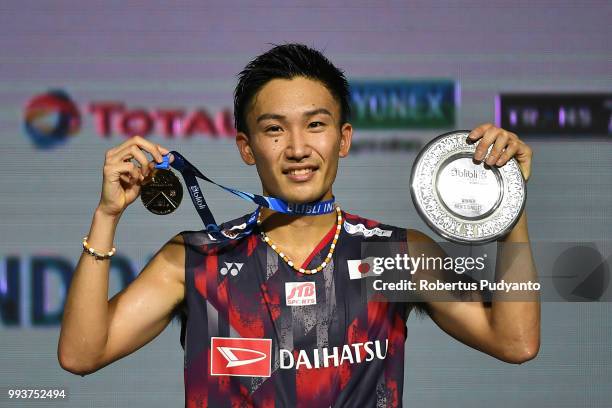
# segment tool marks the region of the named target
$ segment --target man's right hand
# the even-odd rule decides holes
[[[168,149],[158,144],[153,143],[139,136],[135,136],[122,143],[110,149],[106,152],[103,170],[103,182],[101,196],[98,206],[98,210],[108,216],[117,217],[137,198],[140,193],[142,183],[154,168],[155,164],[163,161],[162,156],[169,153]],[[155,161],[149,161],[144,152],[149,152]],[[175,158],[171,155],[169,159],[170,164]],[[133,162],[133,158],[140,166]]]

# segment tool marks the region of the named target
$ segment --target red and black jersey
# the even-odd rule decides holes
[[[185,401],[187,407],[401,407],[404,371],[404,344],[407,334],[406,321],[410,304],[404,303],[368,300],[363,294],[358,274],[363,242],[406,242],[406,230],[342,212],[343,225],[331,262],[318,273],[310,275],[301,274],[289,266],[262,238],[257,227],[248,235],[236,240],[216,241],[204,231],[185,231],[181,233],[186,243],[185,308],[186,315],[183,321]],[[335,224],[313,251],[302,267],[311,269],[321,264],[328,252],[336,229]],[[229,236],[245,228],[248,215],[221,225],[222,230]]]

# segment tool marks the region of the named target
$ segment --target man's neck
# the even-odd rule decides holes
[[[279,213],[263,207],[261,210],[262,229],[273,241],[280,245],[287,245],[293,247],[297,245],[301,246],[310,247],[317,244],[322,238],[336,223],[337,217],[336,211],[326,214],[314,216],[299,216]]]

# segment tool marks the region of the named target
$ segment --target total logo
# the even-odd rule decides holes
[[[210,374],[214,376],[237,376],[270,377],[272,364],[271,339],[241,338],[211,337],[211,359]],[[346,363],[353,364],[371,361],[375,359],[385,360],[388,349],[388,338],[383,342],[379,340],[348,344],[341,346],[318,348],[310,350],[299,350],[296,354],[293,350],[279,349],[278,359],[279,363],[279,369],[308,369],[326,367],[337,367]]]
[[[63,90],[51,90],[45,93],[34,96],[25,106],[23,118],[26,133],[38,148],[44,149],[63,144],[70,136],[74,136],[81,130],[82,112],[87,112],[91,117],[95,131],[100,137],[109,138],[116,134],[126,138],[138,135],[145,137],[157,134],[169,139],[177,137],[188,138],[197,135],[215,138],[232,137],[236,134],[233,125],[233,116],[230,109],[223,109],[212,116],[203,108],[191,109],[154,107],[150,108],[136,107],[129,107],[121,101],[94,101],[87,104],[85,109],[80,110],[77,103]]]
[[[36,146],[42,149],[46,149],[51,148],[66,142],[68,138],[76,135],[80,129],[81,125],[81,115],[76,105],[67,93],[61,90],[52,90],[44,94],[35,96],[27,104],[24,111],[24,127],[26,132],[30,137]]]
[[[314,282],[285,282],[285,289],[286,305],[291,306],[297,306],[312,305],[316,304],[316,287]]]

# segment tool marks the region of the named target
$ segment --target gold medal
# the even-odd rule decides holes
[[[145,207],[151,212],[158,215],[164,215],[169,214],[176,210],[179,206],[183,196],[183,190],[181,182],[171,170],[167,169],[153,169],[141,186],[141,190],[140,197]]]

